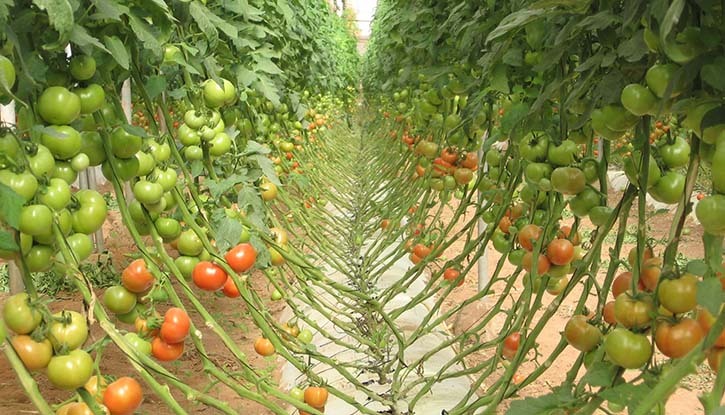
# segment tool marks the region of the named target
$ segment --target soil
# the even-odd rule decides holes
[[[242,301],[202,293],[200,298],[210,312],[223,326],[248,358],[249,364],[261,373],[274,377],[280,363],[273,358],[262,358],[253,351],[253,341],[259,334]],[[714,378],[710,369],[703,365],[696,374],[685,379],[683,386],[667,401],[667,415],[690,415],[703,413],[697,396],[711,387]],[[540,396],[551,392],[552,387],[561,383],[572,362],[578,357],[578,352],[568,346],[562,354],[543,375],[519,391],[518,395],[504,402],[500,409],[502,414],[512,400],[530,396]],[[3,357],[0,361],[0,414],[37,413],[25,394],[7,361]],[[135,251],[135,244],[125,230],[117,212],[112,212],[104,227],[105,247],[111,254],[118,270],[130,261],[126,255]],[[196,353],[185,353],[179,361],[165,365],[184,382],[195,388],[203,389],[210,385],[210,379],[203,374],[202,364]],[[560,333],[571,314],[577,290],[562,303],[554,317],[548,323],[544,333],[552,333],[539,338],[538,351],[546,357],[560,340]],[[229,403],[240,414],[266,415],[272,413],[257,403],[239,398],[237,394],[223,385],[218,384],[211,387],[211,394]],[[198,315],[192,313],[192,318],[202,332],[207,353],[214,362],[229,366],[234,362],[221,340],[207,329]],[[124,355],[111,344],[105,349],[101,365],[102,373],[114,376],[135,375]],[[699,258],[703,256],[700,228],[688,218],[685,228],[689,230],[681,239],[680,253],[688,258]],[[451,307],[474,295],[478,290],[475,266],[463,285],[454,291],[444,304]],[[37,374],[35,378],[44,397],[52,404],[58,404],[71,397],[72,393],[60,391],[51,386],[43,374]],[[471,324],[485,312],[488,302],[481,302],[473,311],[467,310],[448,321],[454,331]],[[665,238],[672,221],[672,212],[653,216],[648,222],[651,237],[658,239]],[[61,293],[54,298],[51,306],[52,310],[69,309],[79,311],[82,306],[79,294]],[[160,415],[171,413],[161,401],[149,391],[138,413]],[[174,391],[175,399],[191,414],[215,414],[216,410],[192,403],[179,393]],[[252,287],[263,298],[269,298],[269,290],[262,276],[254,274],[249,278]],[[501,254],[489,248],[487,264],[490,276]],[[465,363],[473,366],[489,357],[484,351],[470,357]],[[453,258],[463,247],[463,241],[453,244],[444,256]],[[273,316],[279,315],[285,303],[269,302],[268,307]],[[96,324],[92,329],[90,343],[102,337],[101,329]],[[520,370],[520,375],[527,376],[536,366],[530,361]],[[611,192],[609,202],[613,206],[622,195]],[[495,333],[500,326],[501,320],[494,320],[490,331]],[[508,275],[514,268],[507,263],[500,275]],[[623,251],[627,252],[635,241],[630,237]],[[610,244],[603,249],[602,259],[607,261],[606,254]],[[451,213],[449,209],[442,219],[450,221]],[[544,306],[555,297],[545,295]],[[630,226],[636,222],[636,215],[632,214]],[[127,330],[133,329],[119,322],[120,327]],[[587,304],[594,308],[593,297]],[[520,292],[523,286],[517,285],[514,289]],[[604,275],[598,275],[597,279],[601,282]],[[661,253],[661,245],[654,252]],[[496,379],[499,372],[490,377]],[[585,229],[592,226],[584,224]]]

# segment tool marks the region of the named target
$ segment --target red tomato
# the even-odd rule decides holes
[[[546,255],[552,264],[557,265],[566,265],[572,262],[574,255],[574,244],[567,239],[556,239],[549,243],[546,249]]]
[[[528,251],[532,251],[534,245],[538,240],[541,236],[543,232],[543,228],[537,225],[533,224],[527,224],[521,228],[518,234],[518,241],[522,248],[526,249]]]
[[[175,344],[169,344],[165,342],[159,337],[155,337],[152,342],[152,354],[156,359],[167,362],[176,360],[183,354],[184,348],[184,343],[182,342]]]
[[[223,287],[228,277],[227,273],[219,266],[209,261],[200,261],[194,268],[192,275],[192,280],[197,286],[203,290],[212,291],[217,291]]]
[[[448,268],[444,271],[443,276],[444,280],[448,281],[452,283],[460,276],[460,271],[454,268]],[[462,286],[465,280],[466,279],[462,278],[461,278],[457,285],[458,286]]]
[[[240,296],[240,293],[238,288],[231,277],[228,277],[222,289],[223,294],[227,297],[232,298],[236,298]]]
[[[148,269],[144,259],[139,258],[130,263],[124,270],[121,277],[122,285],[128,290],[135,293],[142,293],[148,290],[154,284],[154,277]]]
[[[165,313],[163,322],[160,329],[159,336],[163,341],[169,344],[174,344],[183,342],[189,333],[191,323],[187,313],[182,308],[172,307]]]
[[[510,360],[514,358],[518,350],[520,344],[521,336],[520,332],[514,332],[506,337],[504,340],[504,346],[503,344],[502,354],[505,358]]]
[[[225,259],[229,265],[234,271],[242,273],[251,269],[255,262],[257,257],[257,250],[249,243],[240,243],[228,251],[225,256]]]
[[[103,399],[103,403],[109,411],[111,415],[132,415],[141,404],[143,400],[143,391],[141,386],[135,379],[128,377],[122,377],[107,386]]]

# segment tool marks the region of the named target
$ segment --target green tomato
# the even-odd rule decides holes
[[[676,204],[681,200],[684,192],[685,183],[686,179],[684,175],[674,171],[668,171],[649,191],[650,195],[657,201],[668,204]]]
[[[652,347],[649,341],[645,335],[634,333],[624,328],[617,327],[605,337],[604,344],[605,352],[608,358],[615,364],[627,369],[636,369],[642,367],[650,359],[652,352]]]
[[[80,388],[89,380],[93,373],[94,363],[90,355],[85,351],[81,349],[76,349],[65,355],[57,355],[52,358],[47,368],[47,375],[50,382],[57,388],[67,390],[74,390]]]
[[[608,139],[615,139],[621,136],[622,133],[614,130],[607,126],[607,117],[603,109],[594,109],[591,114],[591,126],[594,131],[601,136]]]
[[[79,313],[74,311],[62,311],[53,315],[54,320],[50,325],[48,337],[56,347],[62,347],[71,350],[79,348],[84,344],[88,337],[89,332],[85,317]]]
[[[81,147],[80,152],[88,157],[89,161],[89,166],[99,166],[107,159],[103,145],[103,140],[98,132],[94,131],[85,131],[80,133],[81,139]]]
[[[181,274],[187,281],[191,279],[192,273],[194,268],[201,260],[195,256],[189,256],[181,255],[174,260],[174,262]]]
[[[124,286],[118,285],[107,288],[103,296],[103,303],[113,314],[125,314],[131,312],[136,305],[137,301],[137,298],[135,294],[129,291]]]
[[[214,157],[218,157],[223,155],[230,151],[232,144],[232,140],[226,133],[222,132],[215,135],[213,139],[209,143],[209,154]]]
[[[89,167],[90,163],[90,158],[84,153],[80,153],[72,158],[71,163],[71,167],[75,172],[79,172],[83,171]]]
[[[16,79],[16,72],[13,64],[7,57],[0,55],[0,101],[5,104],[7,104],[6,99],[6,93],[11,90],[15,83]]]
[[[639,179],[639,175],[640,165],[642,157],[640,151],[633,151],[631,157],[625,158],[624,163],[624,170],[625,174],[631,183],[637,186],[640,186]],[[652,188],[659,180],[661,176],[661,172],[654,157],[650,155],[648,168],[647,189]]]
[[[22,208],[19,221],[19,230],[24,233],[32,236],[47,235],[51,234],[53,222],[52,212],[49,207],[39,204],[29,205]]]
[[[645,80],[650,90],[659,98],[664,98],[668,87],[671,83],[672,90],[670,94],[666,99],[677,96],[683,92],[686,86],[681,79],[676,81],[675,79],[680,68],[678,64],[669,63],[667,64],[656,64],[648,69],[645,76]]]
[[[639,118],[628,111],[624,107],[617,105],[608,105],[602,108],[602,113],[606,127],[617,132],[624,132],[635,126]]]
[[[154,223],[156,229],[159,234],[165,242],[169,242],[174,240],[180,236],[181,232],[181,226],[176,219],[171,218],[159,217]]]
[[[134,196],[141,204],[155,204],[159,202],[163,196],[164,190],[162,186],[158,183],[145,180],[140,180],[134,184],[133,189]]]
[[[547,135],[541,135],[537,136],[533,134],[530,134],[523,138],[519,145],[519,152],[521,157],[532,162],[541,162],[546,160],[548,152],[549,141]]]
[[[91,84],[84,88],[76,88],[74,91],[78,96],[80,100],[80,108],[81,114],[90,114],[99,110],[102,108],[105,102],[105,92],[99,84]]]
[[[593,208],[600,205],[600,196],[598,192],[590,187],[585,187],[583,191],[578,194],[573,198],[569,200],[569,207],[573,214],[578,217],[586,217]]]
[[[23,259],[30,272],[44,272],[50,270],[53,264],[53,260],[54,250],[49,246],[40,244],[36,244],[31,247],[24,256]]]
[[[81,262],[88,258],[93,251],[93,243],[89,235],[82,233],[74,233],[66,238],[72,253],[76,262]],[[65,257],[61,254],[58,258],[58,261],[65,262]]]
[[[72,226],[74,231],[90,235],[100,229],[104,222],[107,214],[107,206],[105,200],[101,194],[94,190],[84,189],[76,192],[75,197],[78,203],[77,209],[72,212]]]
[[[115,128],[111,135],[110,141],[112,152],[117,158],[128,159],[133,157],[141,150],[143,142],[142,138],[126,131],[123,127],[120,126]]]
[[[725,236],[725,195],[715,194],[706,197],[699,201],[695,209],[696,217],[703,227],[704,231],[712,235],[719,236]]]
[[[206,116],[201,112],[192,109],[185,112],[183,117],[184,123],[182,126],[185,125],[191,129],[196,130],[207,124],[208,120]]]
[[[157,163],[165,162],[169,160],[171,153],[171,148],[167,142],[158,143],[154,140],[150,139],[146,141],[149,148],[149,151]]]
[[[291,389],[289,393],[292,398],[298,401],[303,402],[304,400],[304,391],[297,387],[295,387]]]
[[[70,185],[65,181],[58,178],[51,178],[49,183],[40,194],[38,198],[39,201],[47,206],[54,211],[58,211],[64,209],[69,203],[71,199],[71,192]]]
[[[201,141],[201,137],[199,133],[188,125],[185,123],[181,124],[177,131],[177,137],[181,144],[187,147],[192,146],[196,146],[200,145]]]
[[[66,161],[56,161],[55,168],[52,174],[51,178],[59,178],[65,181],[69,184],[73,183],[77,180],[78,172],[73,169],[71,163]]]
[[[178,250],[181,255],[190,256],[197,256],[201,254],[203,250],[203,244],[201,240],[197,234],[193,230],[189,229],[184,231],[183,231],[179,237],[178,244],[177,243]]]
[[[118,177],[121,181],[128,181],[137,176],[140,166],[139,159],[134,156],[127,159],[115,158],[113,162],[106,160],[102,165],[102,174],[109,180],[111,180],[113,176],[113,170],[115,170]]]
[[[53,125],[43,129],[40,139],[42,144],[48,148],[56,159],[63,160],[70,159],[80,152],[81,148],[81,137],[78,131],[71,127],[66,125]]]
[[[202,160],[203,158],[203,151],[201,147],[194,145],[190,146],[189,146],[184,149],[184,157],[189,161],[193,161]]]
[[[548,161],[554,165],[559,166],[567,166],[573,163],[577,154],[579,151],[577,144],[571,140],[565,140],[558,146],[550,145],[548,149]]]
[[[0,170],[0,183],[6,185],[23,198],[26,202],[31,200],[35,195],[38,189],[38,181],[34,175],[27,171],[16,174],[9,170]]]
[[[80,98],[75,94],[64,87],[60,86],[51,86],[44,90],[37,102],[37,110],[42,119],[48,123],[58,125],[66,125],[71,123],[80,116],[81,106]]]
[[[308,329],[304,329],[299,332],[297,339],[301,342],[305,344],[309,344],[312,341],[313,337],[313,333]]]
[[[623,107],[636,116],[641,116],[654,113],[657,109],[658,100],[652,92],[644,85],[634,83],[624,87],[621,94],[620,99]]]
[[[538,186],[541,179],[546,179],[550,178],[553,170],[551,166],[547,163],[528,163],[524,171],[525,178],[526,182],[532,185]]]
[[[71,59],[69,67],[70,73],[73,78],[79,81],[84,81],[92,78],[96,71],[96,62],[94,58],[90,56],[86,55],[76,55]]]
[[[152,351],[152,347],[150,342],[140,337],[137,333],[133,332],[129,332],[124,335],[125,339],[136,352],[141,355],[147,356],[151,356]]]
[[[30,303],[30,299],[27,293],[23,292],[11,296],[5,302],[3,306],[3,319],[8,329],[18,334],[29,334],[40,324],[42,317],[39,311],[34,308]]]

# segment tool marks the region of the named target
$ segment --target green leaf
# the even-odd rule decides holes
[[[237,83],[241,86],[249,87],[257,78],[256,74],[252,71],[240,65],[237,69],[236,73],[237,79]]]
[[[571,395],[572,392],[562,387],[556,389],[550,394],[534,398],[528,397],[522,400],[516,400],[512,402],[509,408],[506,412],[506,415],[519,415],[546,414],[550,410],[562,407],[568,403],[573,401],[574,399]]]
[[[244,183],[248,179],[246,175],[235,174],[222,180],[215,181],[211,180],[205,181],[205,183],[208,187],[211,195],[213,199],[218,199],[224,194],[230,190],[236,185],[240,183]]]
[[[255,234],[252,234],[250,238],[250,244],[254,247],[257,252],[257,258],[255,264],[258,268],[265,268],[270,265],[271,259],[268,248],[261,238]]]
[[[712,62],[705,65],[701,68],[701,77],[704,82],[716,89],[720,91],[725,91],[725,79],[722,75],[725,71],[725,57],[719,56]]]
[[[600,12],[586,17],[579,22],[576,26],[583,29],[591,31],[595,31],[603,29],[614,25],[620,22],[620,18],[609,10],[605,10]]]
[[[130,66],[130,60],[127,49],[122,41],[118,37],[114,35],[115,36],[104,36],[103,41],[108,51],[113,58],[123,69],[128,70]]]
[[[129,13],[128,7],[111,0],[93,0],[92,3],[94,4],[96,13],[91,16],[93,19],[100,20],[110,20],[120,22],[122,15]]]
[[[141,41],[146,49],[159,53],[161,53],[161,44],[157,38],[151,26],[144,20],[132,13],[128,13],[129,23],[131,29],[139,40]]]
[[[501,128],[502,132],[507,133],[511,132],[515,126],[516,126],[526,117],[529,112],[529,106],[523,102],[519,102],[519,103],[512,105],[504,114],[501,120]]]
[[[204,166],[202,161],[200,160],[196,160],[191,163],[190,170],[192,177],[199,177],[204,171]]]
[[[700,276],[704,276],[708,269],[707,264],[701,258],[696,260],[692,260],[686,264],[686,271],[695,275]]]
[[[250,185],[245,186],[239,191],[237,201],[239,209],[246,213],[248,220],[256,227],[260,229],[266,229],[265,218],[264,214],[265,210],[261,197],[256,188]]]
[[[259,75],[258,80],[253,83],[253,87],[260,92],[269,100],[276,106],[280,105],[280,98],[279,91],[272,81],[267,77],[263,75]]]
[[[253,140],[249,140],[245,149],[244,152],[245,155],[260,154],[265,155],[270,153],[271,151],[269,148]]]
[[[710,127],[722,124],[725,124],[725,106],[718,106],[708,111],[703,117],[701,121],[700,127],[702,131]]]
[[[7,18],[9,17],[10,11],[9,13],[9,8],[13,6],[13,0],[0,0],[0,22],[4,23],[7,22]]]
[[[264,176],[271,182],[279,186],[281,184],[274,169],[274,166],[271,160],[267,156],[256,154],[249,157],[252,160],[257,162],[262,171]]]
[[[224,252],[239,242],[240,236],[243,226],[239,221],[226,217],[215,226],[216,242],[217,248],[222,252]]]
[[[663,46],[667,38],[670,33],[676,24],[677,24],[684,9],[685,4],[685,0],[673,0],[668,9],[660,26],[660,42]]]
[[[543,9],[523,9],[507,15],[492,32],[491,31],[486,39],[486,43],[489,43],[496,39],[505,35],[515,29],[521,28],[530,22],[548,13],[550,11]]]
[[[644,41],[643,31],[639,31],[629,38],[625,40],[618,46],[617,51],[618,55],[629,62],[636,62],[640,60],[648,54],[648,49],[646,44]]]
[[[697,296],[697,300],[698,304],[704,307],[714,315],[718,315],[723,301],[722,287],[719,278],[707,278],[699,282],[698,281]]]
[[[256,69],[273,75],[282,73],[282,70],[270,59],[266,57],[262,57],[255,54],[254,57],[256,63],[255,68]]]
[[[490,88],[495,91],[497,91],[508,94],[510,90],[508,82],[508,77],[506,71],[506,67],[503,65],[497,65],[491,73],[490,84]]]
[[[603,387],[611,385],[616,374],[619,368],[608,362],[595,362],[581,379],[581,382],[594,387]]]
[[[33,2],[39,9],[47,12],[50,24],[54,28],[61,34],[70,32],[74,27],[73,9],[68,0],[33,0]]]
[[[0,250],[8,251],[13,252],[18,252],[21,250],[15,241],[13,233],[4,230],[0,230]]]
[[[218,33],[216,28],[209,18],[206,7],[199,2],[194,1],[189,4],[189,13],[200,29],[206,36],[210,43],[213,44],[218,41]]]
[[[1,183],[0,184],[0,221],[2,221],[14,229],[18,229],[19,225],[21,211],[25,202],[24,199],[9,187]]]
[[[651,388],[644,384],[638,384],[624,383],[598,393],[600,397],[608,401],[622,405],[630,406],[634,404],[649,393],[651,392]]]
[[[155,75],[157,76],[152,76],[146,81],[145,86],[149,96],[152,100],[159,96],[166,90],[167,86],[167,80],[165,76]]]
[[[518,48],[510,48],[504,54],[502,58],[502,62],[508,65],[518,67],[523,66],[524,62],[523,55],[523,51]]]
[[[92,36],[87,32],[85,28],[79,25],[74,25],[71,32],[70,37],[70,41],[75,44],[81,47],[93,46],[106,52],[110,54],[108,50],[98,39]]]

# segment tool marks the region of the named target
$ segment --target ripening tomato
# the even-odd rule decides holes
[[[266,357],[275,354],[275,349],[272,343],[268,338],[260,337],[255,340],[254,346],[254,350],[259,354]]]
[[[117,285],[119,286],[112,286],[106,289],[103,298],[104,305],[114,314],[124,314],[128,313],[136,306],[137,298],[135,294],[128,290],[123,286]]]
[[[38,343],[28,335],[18,335],[11,338],[10,343],[13,348],[16,352],[26,368],[30,371],[40,370],[47,367],[53,355],[53,348],[51,343],[47,338]]]
[[[557,265],[566,265],[572,262],[574,255],[574,244],[567,239],[555,239],[549,243],[546,249],[546,255],[552,264]]]
[[[528,251],[532,251],[534,245],[538,240],[541,236],[543,232],[543,228],[537,225],[533,224],[527,224],[521,228],[519,232],[517,237],[518,241],[522,248],[526,249]]]
[[[547,273],[551,266],[550,262],[546,256],[539,253],[537,261],[537,275],[541,276]],[[531,272],[533,268],[533,252],[527,250],[522,257],[521,261],[521,265],[524,270]]]
[[[705,336],[705,332],[696,320],[689,318],[685,318],[674,324],[666,321],[659,323],[656,328],[655,335],[655,342],[659,350],[666,356],[672,358],[678,358],[683,356],[690,352]]]
[[[644,261],[640,271],[639,282],[644,288],[646,290],[651,292],[655,290],[658,284],[661,273],[662,259],[655,257],[654,258],[650,258]]]
[[[709,332],[716,319],[709,311],[703,308],[699,308],[697,315],[697,320],[700,325],[705,333]],[[725,347],[725,330],[723,330],[718,337],[715,342],[715,347]]]
[[[201,289],[209,291],[216,291],[222,288],[226,282],[228,277],[227,273],[219,266],[209,261],[200,261],[194,268],[192,275],[193,282]]]
[[[707,360],[708,358],[708,363],[712,370],[718,373],[720,368],[722,365],[722,361],[725,356],[725,348],[713,347],[708,352]]]
[[[152,354],[157,360],[166,362],[173,361],[177,360],[183,353],[184,349],[184,342],[173,344],[169,344],[165,342],[159,337],[155,337],[151,344],[152,350]]]
[[[90,355],[85,351],[81,349],[76,349],[65,355],[55,355],[49,362],[47,370],[47,376],[51,383],[58,388],[66,390],[72,390],[82,387],[90,378],[93,373],[94,362]]]
[[[68,350],[76,349],[82,346],[88,338],[88,328],[85,317],[79,313],[74,311],[62,311],[53,315],[54,320],[50,325],[48,333],[48,338],[58,347],[62,347]]]
[[[132,415],[140,406],[143,400],[143,391],[141,386],[135,379],[128,377],[121,377],[107,386],[103,396],[103,403],[107,408],[111,415]]]
[[[443,276],[444,280],[452,283],[456,281],[459,277],[461,273],[458,269],[452,268],[448,268],[444,270]],[[459,282],[458,280],[457,286],[460,286],[464,284],[465,278],[460,278]]]
[[[144,259],[143,258],[139,258],[130,263],[122,272],[121,279],[123,286],[129,291],[136,293],[142,293],[151,288],[155,280],[154,276],[149,270]]]
[[[675,279],[669,279],[661,281],[657,293],[661,305],[671,312],[677,314],[684,313],[693,310],[697,304],[697,290],[698,278],[691,273],[686,273],[679,278]]]
[[[323,408],[327,402],[329,394],[326,388],[322,387],[311,386],[306,388],[304,392],[304,402],[311,406],[315,408]]]
[[[602,334],[599,328],[589,323],[585,315],[574,315],[567,323],[565,327],[564,334],[567,341],[570,345],[580,351],[585,352],[592,350],[601,342]]]
[[[256,249],[249,243],[240,243],[228,251],[225,255],[225,259],[231,268],[236,272],[242,273],[249,271],[255,263],[257,255]]]
[[[514,358],[517,352],[520,345],[521,335],[519,332],[514,332],[509,335],[504,339],[502,353],[503,357],[510,360]]]
[[[649,325],[655,313],[655,309],[652,300],[650,296],[643,296],[636,298],[629,295],[629,293],[625,293],[615,298],[615,309],[614,307],[615,318],[618,323],[627,328],[641,328]]]
[[[603,308],[602,316],[604,321],[609,324],[612,325],[616,324],[616,320],[614,312],[615,301],[608,301]]]
[[[163,322],[160,327],[159,336],[163,341],[169,344],[174,344],[183,342],[189,333],[191,322],[187,313],[182,308],[172,307],[165,313]]]
[[[13,295],[8,298],[3,306],[3,318],[7,328],[18,334],[29,334],[41,323],[42,316],[38,310],[32,305],[28,294],[24,292]]]
[[[624,368],[631,369],[635,369],[641,367],[650,359],[652,352],[650,343],[646,336],[642,334],[634,333],[624,328],[616,328],[605,337],[604,344],[605,352],[609,359],[615,364]]]

